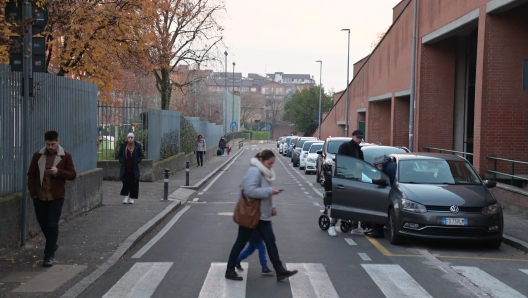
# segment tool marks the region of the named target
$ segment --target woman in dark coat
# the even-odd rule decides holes
[[[121,146],[119,151],[120,173],[120,178],[123,184],[123,185],[120,195],[125,196],[123,204],[134,204],[134,199],[138,199],[139,183],[140,173],[139,164],[143,158],[143,154],[141,144],[135,140],[135,137],[133,133],[129,133],[126,140]]]
[[[221,137],[220,142],[219,140],[219,144],[218,146],[220,150],[221,148],[222,154],[223,156],[226,146],[226,142],[224,137]]]

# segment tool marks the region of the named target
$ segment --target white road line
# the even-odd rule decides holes
[[[314,202],[312,203],[316,206],[320,206],[318,202]]]
[[[304,191],[306,189],[302,187],[303,188],[299,188]]]
[[[203,190],[203,192],[206,192],[216,181],[216,180],[222,176],[221,173],[223,172],[219,172],[216,176]],[[243,154],[238,154],[233,160],[233,161],[228,164],[223,171],[226,171],[238,158],[238,157],[242,155]]]
[[[237,271],[238,275],[243,277],[243,281],[236,281],[225,279],[224,277],[226,270],[227,263],[212,262],[200,292],[199,298],[214,298],[218,297],[241,298],[246,298],[246,290],[248,266],[248,262],[242,262],[241,264],[245,271]]]
[[[312,190],[320,196],[321,199],[323,195],[318,189],[316,189],[312,184],[311,186]],[[299,172],[298,175],[308,183],[310,184],[310,182],[305,178],[307,177],[303,177]],[[279,161],[283,166],[287,171],[287,167],[284,164],[281,159],[278,159]]]
[[[350,245],[358,245],[350,238],[344,238],[346,242]]]
[[[293,298],[316,298],[318,297],[335,298],[339,297],[323,265],[316,263],[287,263],[286,266],[289,270],[298,270],[299,272],[294,276],[289,279],[291,289]]]
[[[308,195],[309,193],[310,192],[305,192],[307,191],[303,192]]]
[[[198,195],[202,195],[203,193],[204,192],[199,192]]]
[[[362,259],[364,261],[372,261],[370,257],[365,253],[358,253],[358,254]]]
[[[527,274],[528,274],[528,269],[518,269],[521,271]]]
[[[432,298],[432,296],[424,289],[404,270],[399,265],[385,264],[362,264],[363,267],[387,298],[424,298],[428,297]]]
[[[146,298],[151,297],[157,287],[173,264],[172,262],[149,262],[143,263],[137,262],[102,298],[119,298],[123,297]]]
[[[523,295],[484,271],[477,267],[461,266],[452,266],[452,268],[461,274],[468,279],[474,284],[490,295],[495,298],[527,298]]]
[[[299,182],[298,186],[302,186],[301,182],[300,184]]]
[[[165,233],[172,228],[172,227],[176,222],[183,214],[185,212],[192,206],[188,205],[187,204],[181,211],[177,213],[165,227],[153,238],[135,254],[132,258],[139,258],[145,253],[154,245],[155,245],[157,241],[163,237]]]
[[[195,198],[194,197],[193,202],[197,202],[199,199],[200,198]]]

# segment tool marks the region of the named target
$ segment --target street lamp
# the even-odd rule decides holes
[[[319,103],[318,122],[318,138],[320,141],[321,133],[321,102],[322,86],[322,82],[321,84],[322,78],[322,61],[320,60],[315,61],[318,63],[320,63],[320,83],[319,88],[320,86]]]
[[[348,33],[348,42],[347,61],[347,78],[346,97],[346,113],[345,118],[346,116],[345,123],[345,137],[348,137],[349,119],[349,114],[348,116],[349,110],[348,106],[349,98],[348,92],[349,86],[349,64],[350,44],[350,29],[343,29],[340,31],[347,31]]]
[[[233,62],[233,81],[232,104],[232,120],[231,122],[232,130],[234,133],[234,128],[233,124],[234,118],[234,105],[235,87],[235,62]]]
[[[227,129],[226,124],[227,126],[227,60],[228,52],[226,51],[224,52],[225,56],[225,71],[224,75],[225,81],[225,90],[224,88],[225,100],[223,105],[224,121],[224,135],[228,134],[227,133]]]

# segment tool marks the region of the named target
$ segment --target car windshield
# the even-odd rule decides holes
[[[371,163],[373,159],[374,155],[378,154],[387,155],[398,153],[404,153],[409,152],[404,149],[396,147],[382,146],[363,146],[362,149],[365,161]]]
[[[286,138],[285,143],[289,143],[290,139],[291,138]]]
[[[302,148],[303,144],[307,141],[305,140],[299,140],[297,144],[296,143],[296,148]]]
[[[398,182],[403,183],[428,184],[471,184],[476,185],[481,184],[480,180],[477,175],[467,161],[449,161],[438,159],[428,159],[420,160],[416,160],[408,160],[400,161],[399,166],[399,175]]]
[[[322,143],[318,144],[314,144],[310,147],[309,152],[310,153],[316,153],[316,151],[321,150],[323,145]]]
[[[303,145],[302,150],[304,151],[308,151],[310,147],[314,142],[315,141],[306,141]]]
[[[327,152],[331,154],[337,154],[339,147],[339,146],[345,142],[349,141],[347,140],[332,140],[334,141],[329,141],[327,148]]]

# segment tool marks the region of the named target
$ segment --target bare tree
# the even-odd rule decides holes
[[[241,95],[241,103],[240,120],[240,124],[243,124],[250,120],[258,117],[261,121],[260,117],[261,112],[265,107],[265,98],[263,95],[257,94],[246,93]]]
[[[151,63],[154,67],[154,74],[156,78],[156,86],[161,95],[161,107],[165,110],[169,110],[172,90],[180,89],[193,83],[188,80],[175,81],[172,76],[173,72],[178,65],[202,64],[208,61],[215,61],[217,46],[221,41],[223,29],[217,21],[225,8],[223,1],[219,0],[165,0],[157,2],[157,17],[154,22],[156,41],[152,46],[150,54]]]
[[[284,106],[286,101],[286,97],[282,96],[278,97],[275,97],[267,99],[266,112],[266,121],[271,124],[270,132],[270,136],[273,136],[274,130],[277,123],[281,120],[284,113]]]

